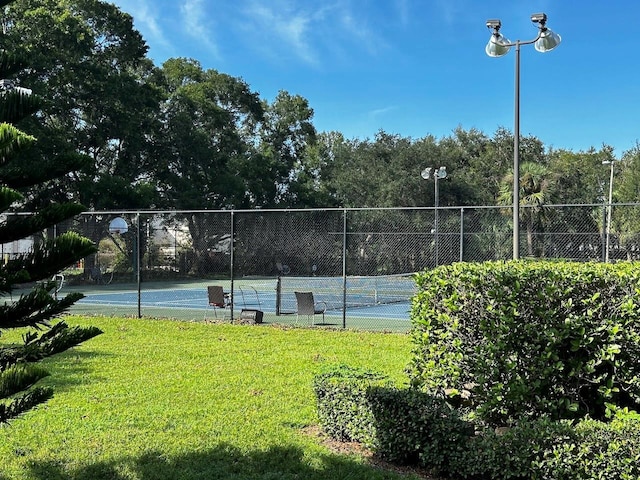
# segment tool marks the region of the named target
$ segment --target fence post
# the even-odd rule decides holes
[[[234,262],[235,238],[235,232],[234,223],[235,217],[233,209],[230,213],[230,308],[231,324],[234,320]]]
[[[346,320],[347,298],[347,264],[346,260],[347,250],[347,211],[346,207],[343,211],[343,244],[342,259],[343,281],[343,328],[347,329],[346,328]]]
[[[460,229],[459,250],[459,261],[461,262],[463,261],[464,245],[464,208],[460,208]]]
[[[141,311],[141,276],[140,235],[140,214],[138,211],[136,214],[136,231],[135,246],[136,254],[135,258],[136,266],[137,296],[137,302],[138,318],[142,318]]]
[[[282,276],[278,275],[276,281],[276,298],[275,311],[275,315],[278,316],[280,315],[281,307],[281,277]]]
[[[606,255],[607,248],[606,235],[607,213],[606,203],[603,207],[602,225],[603,225],[602,229],[601,240],[602,246],[601,251],[602,249],[601,261],[604,263],[607,259],[607,253]]]

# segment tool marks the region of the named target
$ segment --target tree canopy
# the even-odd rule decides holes
[[[3,7],[3,43],[9,51],[29,53],[29,67],[20,71],[20,79],[46,101],[46,108],[22,121],[39,140],[28,155],[49,169],[58,167],[61,176],[21,187],[28,206],[35,210],[54,200],[73,199],[95,210],[132,209],[214,209],[328,207],[398,207],[431,206],[435,204],[433,183],[422,180],[419,173],[426,167],[447,167],[448,177],[439,184],[439,206],[507,205],[513,182],[513,133],[500,126],[491,134],[459,126],[440,139],[427,132],[418,139],[380,130],[371,138],[346,138],[341,132],[317,132],[313,122],[314,109],[302,95],[281,90],[273,99],[264,99],[245,80],[214,69],[205,69],[197,59],[172,58],[157,66],[148,58],[146,41],[134,27],[132,17],[114,5],[98,0],[18,0]],[[537,206],[538,221],[545,205],[553,203],[602,203],[609,176],[601,161],[613,158],[613,148],[607,145],[580,152],[546,147],[541,139],[531,135],[520,138],[520,162],[529,169],[519,179],[524,201]],[[613,196],[630,201],[638,199],[633,190],[637,152],[625,152]],[[194,235],[211,235],[193,222],[189,225]]]

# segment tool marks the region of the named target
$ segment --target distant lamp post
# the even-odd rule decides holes
[[[612,213],[612,198],[613,190],[614,168],[614,164],[620,160],[605,160],[601,162],[604,165],[610,165],[610,170],[609,189],[607,211],[607,215],[605,235],[605,262],[608,263],[609,261],[610,243],[610,236]]]
[[[515,75],[515,101],[514,144],[513,205],[513,259],[519,259],[519,162],[520,112],[520,45],[534,44],[536,50],[543,53],[554,49],[561,41],[561,37],[546,27],[547,16],[543,12],[531,15],[531,21],[538,25],[538,34],[535,39],[527,41],[516,40],[514,44],[499,32],[501,25],[501,21],[497,19],[487,20],[486,26],[493,31],[484,51],[491,57],[500,57],[508,53],[512,46],[516,46]]]
[[[439,199],[438,180],[443,179],[447,177],[446,166],[442,166],[437,169],[430,167],[425,168],[421,173],[422,178],[426,180],[434,179],[434,208],[435,206],[434,222],[435,266],[438,266],[439,262],[439,210]]]

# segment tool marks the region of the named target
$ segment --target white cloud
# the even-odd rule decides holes
[[[307,63],[317,65],[318,61],[317,54],[312,48],[308,40],[310,36],[310,25],[312,21],[312,16],[306,12],[294,11],[282,4],[275,7],[265,5],[261,2],[253,1],[245,11],[252,28],[262,43],[260,47],[277,49],[278,45],[274,42],[273,37],[281,41],[292,50],[295,55]]]
[[[373,55],[377,54],[381,49],[385,49],[387,46],[383,39],[371,29],[369,27],[361,18],[356,18],[349,10],[344,10],[341,15],[340,22],[346,34],[353,39],[355,39]]]
[[[390,106],[382,108],[376,109],[375,109],[369,112],[368,115],[369,118],[374,119],[378,117],[382,116],[391,111],[395,110],[398,107],[394,106]]]
[[[317,5],[301,0],[272,0],[268,2],[261,0],[246,0],[241,22],[245,39],[252,43],[253,47],[276,59],[288,61],[293,58],[318,68],[325,60],[335,62],[337,58],[346,61],[363,51],[373,56],[390,47],[385,40],[367,20],[367,10],[362,3],[343,0]],[[408,0],[396,0],[402,22],[403,16],[408,14]]]
[[[199,40],[204,47],[215,57],[220,58],[220,51],[218,45],[212,40],[213,34],[211,27],[201,20],[209,18],[204,10],[202,0],[185,0],[180,6],[180,10],[182,17],[184,30],[189,35]]]

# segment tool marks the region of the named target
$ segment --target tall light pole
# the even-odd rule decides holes
[[[435,211],[434,215],[435,259],[435,266],[438,266],[439,262],[439,238],[438,240],[439,228],[438,222],[439,220],[439,201],[438,180],[443,179],[447,177],[446,166],[442,166],[437,169],[430,167],[425,168],[421,173],[422,178],[426,180],[434,179],[434,203]]]
[[[554,49],[561,41],[561,37],[546,27],[547,16],[543,12],[531,15],[531,21],[538,25],[538,33],[535,39],[527,41],[516,40],[514,44],[499,32],[501,25],[501,21],[497,19],[491,19],[486,22],[487,27],[492,30],[491,37],[485,49],[488,56],[495,57],[500,57],[508,53],[512,46],[516,46],[515,75],[514,156],[513,191],[513,259],[517,260],[519,256],[519,176],[520,171],[519,166],[520,112],[520,45],[534,44],[536,50],[543,53]]]
[[[605,263],[609,263],[610,239],[611,222],[612,212],[612,198],[613,190],[614,168],[614,163],[618,160],[606,160],[602,161],[602,165],[610,165],[610,171],[609,190],[607,210],[607,217],[605,235]]]

